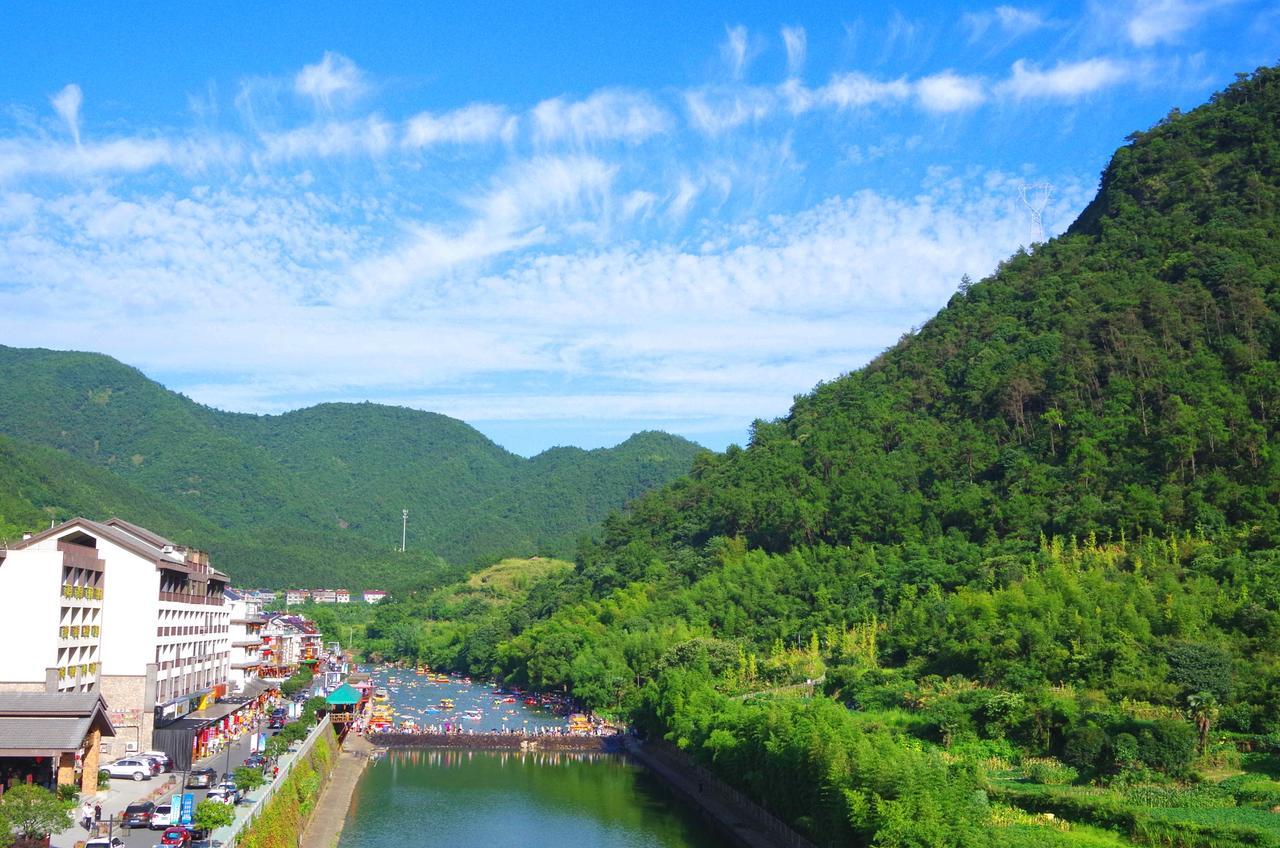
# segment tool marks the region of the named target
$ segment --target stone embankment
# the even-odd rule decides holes
[[[335,848],[350,810],[353,794],[374,750],[374,746],[361,736],[349,734],[340,751],[336,765],[320,794],[316,807],[301,837],[299,844],[302,848]]]
[[[754,802],[687,757],[683,752],[663,742],[643,742],[626,736],[624,746],[626,753],[668,784],[670,788],[691,804],[739,848],[817,848],[813,844]]]
[[[470,734],[464,733],[446,734],[424,733],[413,734],[393,733],[370,734],[368,738],[374,745],[391,749],[422,749],[517,750],[560,752],[619,752],[623,750],[621,736],[525,735],[519,734]]]

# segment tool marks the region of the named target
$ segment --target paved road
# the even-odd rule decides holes
[[[161,773],[150,780],[136,781],[120,778],[113,779],[111,789],[100,793],[95,799],[103,808],[103,824],[107,824],[109,817],[118,817],[129,804],[146,799],[159,792],[162,797],[150,799],[159,805],[165,803],[178,791],[176,784],[183,776],[180,772],[176,774]],[[249,756],[251,734],[245,733],[226,751],[195,763],[196,768],[214,767],[220,774],[233,771]],[[116,827],[113,834],[123,839],[127,848],[150,848],[158,844],[161,832],[142,829],[129,831]],[[87,839],[83,828],[76,826],[52,837],[51,848],[74,848],[75,842]],[[197,804],[207,795],[204,790],[192,789]]]

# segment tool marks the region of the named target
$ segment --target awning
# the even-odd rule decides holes
[[[352,706],[358,704],[361,698],[360,692],[354,687],[347,683],[343,683],[327,697],[327,703],[332,706]]]

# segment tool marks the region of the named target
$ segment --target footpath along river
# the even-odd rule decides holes
[[[393,751],[369,766],[357,785],[338,848],[400,848],[410,845],[486,848],[501,846],[629,848],[725,848],[726,844],[699,816],[677,799],[662,782],[620,755],[454,750]],[[432,684],[410,672],[377,670],[373,676],[375,683],[399,690],[390,693],[397,715],[409,716],[424,726],[461,718],[461,727],[480,733],[508,727],[512,729],[564,727],[564,718],[518,703],[502,703],[489,686],[458,681]],[[447,696],[456,703],[453,712],[425,712]],[[483,718],[471,721],[463,716],[466,709],[483,711]]]

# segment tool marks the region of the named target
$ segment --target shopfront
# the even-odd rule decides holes
[[[156,729],[154,736],[157,747],[169,756],[176,769],[187,769],[194,763],[222,752],[244,733],[253,731],[269,711],[274,690],[258,681],[252,681],[243,694],[187,712],[179,719]]]

